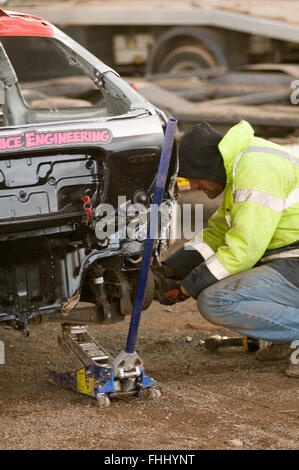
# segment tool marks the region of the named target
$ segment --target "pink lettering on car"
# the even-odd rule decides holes
[[[110,142],[112,138],[112,134],[110,130],[106,129],[93,129],[91,130],[59,131],[57,132],[38,132],[32,131],[17,135],[7,136],[0,137],[0,150],[14,150],[23,148],[46,147],[63,145],[68,144],[88,143],[93,144]]]

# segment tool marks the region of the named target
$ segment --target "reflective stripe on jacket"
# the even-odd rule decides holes
[[[219,144],[219,149],[222,155],[227,175],[227,182],[224,195],[224,201],[214,215],[209,219],[208,228],[203,230],[203,242],[199,238],[191,243],[202,255],[206,261],[206,266],[216,279],[222,279],[232,274],[252,268],[262,257],[267,249],[276,249],[293,243],[299,239],[299,156],[274,143],[254,136],[254,131],[247,121],[242,121],[227,132]]]

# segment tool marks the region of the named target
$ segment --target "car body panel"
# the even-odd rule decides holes
[[[0,268],[0,321],[27,331],[30,323],[45,318],[66,321],[73,315],[79,300],[94,304],[94,314],[90,315],[90,310],[81,310],[81,317],[98,323],[121,320],[125,315],[131,313],[132,301],[144,245],[144,238],[140,239],[141,230],[145,222],[138,219],[133,238],[120,236],[120,220],[125,209],[125,227],[133,220],[126,210],[130,205],[146,200],[145,213],[147,219],[153,193],[163,140],[166,121],[165,115],[146,100],[114,71],[57,28],[44,20],[10,12],[6,13],[0,14],[0,36],[40,36],[46,45],[51,44],[63,55],[67,62],[88,76],[99,91],[99,105],[71,108],[34,108],[25,101],[17,76],[4,47],[0,43],[0,82],[3,86],[4,99],[2,104],[3,120],[0,130],[0,254],[2,262]],[[175,205],[177,164],[176,147],[174,147],[163,204],[172,211]],[[107,204],[112,209],[116,222],[107,218],[107,236],[99,237],[99,227],[105,218],[102,210]],[[154,255],[156,262],[169,243],[168,238],[156,241]],[[100,289],[96,279],[104,279]]]

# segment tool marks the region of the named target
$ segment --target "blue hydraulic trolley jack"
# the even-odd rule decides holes
[[[153,203],[151,207],[150,218],[135,298],[127,340],[126,348],[114,359],[99,346],[87,331],[87,326],[66,324],[62,325],[62,345],[72,352],[79,366],[75,372],[68,372],[60,373],[52,371],[50,377],[51,381],[57,385],[66,388],[70,388],[81,393],[94,397],[98,400],[99,405],[104,407],[109,406],[111,397],[118,397],[132,395],[139,396],[145,389],[152,398],[158,398],[160,394],[156,381],[145,375],[143,362],[135,350],[139,325],[154,243],[158,230],[158,213],[163,197],[171,156],[177,121],[171,117],[167,123],[156,181]]]

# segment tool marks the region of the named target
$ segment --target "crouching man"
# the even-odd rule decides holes
[[[190,179],[191,189],[203,190],[209,198],[216,198],[224,189],[224,201],[214,215],[209,219],[207,228],[193,240],[165,260],[161,271],[155,274],[158,301],[169,305],[182,301],[191,296],[197,300],[200,313],[210,322],[251,337],[271,342],[267,348],[259,350],[256,356],[261,360],[275,360],[291,355],[290,343],[299,339],[299,156],[272,142],[256,137],[249,123],[242,121],[227,132],[223,137],[208,123],[203,122],[192,127],[182,136],[179,151],[180,169],[178,175]],[[290,364],[286,372],[288,376],[299,377],[299,365]]]

